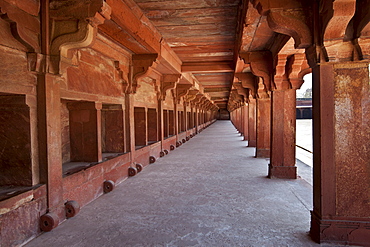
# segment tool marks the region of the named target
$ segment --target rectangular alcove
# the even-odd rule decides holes
[[[174,136],[175,134],[175,123],[174,112],[173,110],[169,110],[168,113],[169,116],[168,117],[169,122],[168,125],[168,131],[169,137]]]
[[[32,163],[31,144],[30,109],[26,102],[26,95],[10,94],[0,93],[0,177],[0,201],[16,195],[25,191],[31,188],[33,184],[32,177]]]
[[[169,117],[168,110],[163,110],[163,126],[164,134],[164,138],[168,138],[169,136]]]
[[[147,130],[146,109],[143,107],[134,107],[134,117],[135,137],[135,149],[139,149],[147,145]]]
[[[147,127],[148,139],[148,143],[149,145],[154,143],[158,141],[158,119],[157,110],[153,108],[148,108],[147,111]]]
[[[191,113],[189,112],[187,112],[187,116],[188,124],[187,123],[188,129],[190,129],[192,128],[192,122]]]
[[[179,133],[182,132],[182,124],[181,117],[182,119],[181,115],[182,117],[181,111],[179,111],[177,112],[178,118],[178,131]]]
[[[99,162],[99,157],[101,157],[99,153],[98,132],[98,111],[96,108],[95,102],[64,100],[61,101],[61,127],[63,174],[65,176],[69,175],[86,168]]]
[[[111,104],[103,104],[101,112],[101,133],[102,137],[101,140],[101,144],[102,154],[103,160],[107,160],[118,156],[124,153],[125,148],[124,143],[124,113],[121,105]]]
[[[178,113],[179,125],[179,132],[184,132],[185,130],[185,116],[183,111],[179,111]]]

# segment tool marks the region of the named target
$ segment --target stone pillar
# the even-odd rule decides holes
[[[39,141],[39,152],[41,176],[41,183],[47,183],[48,210],[57,214],[59,219],[64,219],[65,216],[63,196],[62,163],[61,146],[60,99],[60,85],[57,80],[56,77],[50,74],[40,74],[38,78],[37,90],[38,108],[38,121],[39,131],[38,135]]]
[[[313,107],[314,151],[313,210],[311,214],[311,237],[318,242],[329,242],[347,243],[359,245],[369,244],[370,234],[370,151],[370,98],[369,67],[368,63],[358,62],[350,62],[346,63],[329,63],[318,65],[313,68]]]
[[[180,122],[178,115],[178,105],[177,100],[175,97],[173,101],[174,103],[174,112],[173,110],[174,118],[174,128],[175,132],[174,135],[176,135],[176,141],[178,141],[178,135],[180,130],[179,129],[179,120]]]
[[[192,129],[194,128],[194,106],[191,102],[190,105],[190,124],[189,128]]]
[[[249,101],[248,114],[248,126],[249,124],[248,133],[248,147],[256,147],[256,106],[256,99],[254,99],[250,97]]]
[[[296,130],[295,126],[296,102],[296,89],[287,89],[285,90],[275,90],[272,92],[271,105],[271,152],[268,177],[273,178],[279,178],[296,179],[296,174],[295,143],[295,136]]]
[[[197,104],[195,104],[195,122],[196,134],[200,133],[199,132],[199,109]]]
[[[188,117],[187,110],[188,106],[187,108],[187,104],[184,99],[183,104],[183,121],[182,119],[183,123],[182,124],[184,125],[183,129],[186,133],[188,129]]]
[[[241,121],[242,123],[242,114],[241,109],[239,106],[236,110],[236,119],[237,117],[236,123],[238,132],[242,135],[243,133],[241,126],[242,126]]]
[[[126,152],[130,152],[131,157],[131,161],[132,163],[135,156],[135,130],[134,109],[134,94],[128,93],[126,94],[125,95],[125,128],[126,132],[125,137],[126,135],[126,141],[127,145],[126,146]]]
[[[249,138],[249,123],[248,125],[249,121],[249,104],[245,104],[243,107],[243,125],[244,139],[246,142]]]
[[[242,136],[246,135],[245,134],[244,126],[245,116],[244,109],[245,105],[243,101],[241,108],[240,106],[240,127]]]
[[[143,107],[135,107],[134,110],[134,122],[135,142],[135,146],[146,146],[148,143],[148,132],[147,125],[148,127],[147,112],[147,108]]]
[[[271,99],[267,97],[265,98],[257,98],[257,102],[256,106],[257,110],[257,114],[256,137],[256,157],[262,157],[266,158],[270,157],[270,135],[271,103]]]
[[[159,141],[161,141],[161,150],[164,150],[163,145],[165,134],[165,128],[167,128],[167,126],[165,126],[165,122],[168,124],[168,121],[165,121],[164,120],[167,115],[167,113],[165,117],[164,114],[163,105],[163,100],[159,98],[158,103],[157,121],[157,125]]]

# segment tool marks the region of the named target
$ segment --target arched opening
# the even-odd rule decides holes
[[[296,113],[297,111],[296,120],[296,158],[303,163],[311,167],[312,169],[313,163],[313,152],[312,129],[312,72],[303,77],[304,82],[300,89],[296,91],[297,100]],[[312,178],[310,174],[309,181],[312,181]]]

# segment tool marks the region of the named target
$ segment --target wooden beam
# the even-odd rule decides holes
[[[183,63],[181,68],[183,73],[184,72],[190,72],[194,73],[201,72],[234,72],[234,70],[232,67],[230,62],[186,62],[188,63]]]

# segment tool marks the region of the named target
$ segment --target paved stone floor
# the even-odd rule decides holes
[[[312,155],[313,147],[313,139],[312,131],[313,133],[312,126],[312,119],[297,119],[296,122],[296,144],[298,145],[296,148],[296,158],[308,165],[312,167],[313,165],[313,153]]]
[[[212,247],[223,246],[321,246],[311,241],[308,234],[310,222],[310,212],[312,201],[312,187],[305,179],[290,180],[266,179],[268,159],[254,158],[254,148],[247,148],[245,142],[229,121],[218,121],[183,145],[144,169],[140,174],[125,181],[119,185],[110,193],[102,196],[83,208],[77,216],[66,221],[52,231],[41,235],[26,245],[30,247],[35,246],[66,246],[70,247],[119,246],[208,246]],[[306,169],[304,164],[299,162],[299,170],[309,176],[310,169]]]

